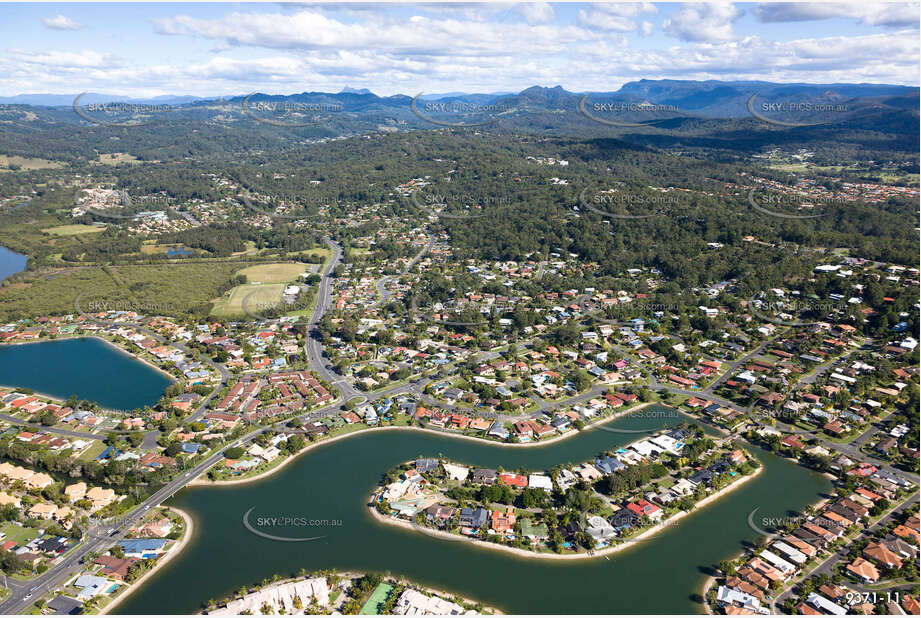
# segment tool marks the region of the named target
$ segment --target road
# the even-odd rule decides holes
[[[9,579],[10,597],[0,605],[0,614],[21,614],[34,599],[66,582],[80,567],[80,561],[89,554],[104,552],[116,542],[151,508],[162,503],[223,458],[222,452],[218,451],[170,482],[117,521],[96,523],[86,532],[85,541],[71,556],[39,576],[26,582]],[[308,322],[308,335],[304,348],[310,367],[341,393],[341,400],[299,416],[300,420],[317,420],[342,409],[342,403],[356,397],[373,401],[403,393],[410,393],[425,398],[421,391],[438,375],[423,378],[392,388],[369,394],[358,391],[343,378],[334,373],[322,346],[316,326],[331,306],[332,298],[331,274],[342,259],[342,247],[330,239],[325,238],[332,254],[323,270],[318,288],[316,307]],[[767,342],[742,358],[730,364],[729,368],[707,388],[696,391],[688,391],[660,384],[654,375],[650,376],[651,388],[687,395],[703,396],[744,413],[748,411],[734,403],[713,395],[711,389],[731,374],[740,365],[764,350]],[[601,395],[606,388],[595,386],[587,392],[555,403],[537,398],[539,411],[515,416],[495,415],[503,420],[513,420],[532,416],[559,406],[569,405]],[[187,420],[195,420],[205,413],[209,402],[229,380],[230,374],[226,367],[203,357],[221,376],[221,380]],[[281,429],[285,423],[279,423],[257,428],[238,439],[231,446],[243,445],[266,431]],[[40,427],[45,431],[81,438],[99,438],[97,435],[61,429]],[[130,326],[159,341],[166,340],[142,325],[120,322],[121,326]],[[429,244],[406,266],[405,273],[432,247],[435,238],[430,235]],[[144,444],[155,442],[159,432],[147,432]],[[500,353],[493,351],[479,354],[482,361],[494,358]],[[0,415],[3,419],[17,424],[35,426],[16,418]],[[191,350],[180,344],[168,343],[191,355]],[[834,448],[847,453],[847,445],[829,444]],[[86,317],[106,326],[116,323]],[[874,460],[863,454],[859,454],[861,460]],[[462,361],[456,361],[446,366],[451,367]]]
[[[104,552],[124,536],[128,530],[151,508],[160,504],[223,458],[220,450],[176,478],[152,495],[134,509],[114,522],[92,525],[85,535],[84,542],[71,555],[42,574],[28,581],[19,581],[8,577],[8,583],[11,593],[8,599],[0,605],[0,614],[21,614],[33,600],[63,584],[81,568],[80,562],[89,554]],[[332,254],[320,282],[316,307],[309,324],[312,331],[328,309],[331,301],[330,275],[343,256],[341,247],[327,238]],[[312,363],[319,373],[338,386],[338,380],[332,378],[324,360],[324,355],[318,339],[310,337],[304,347]],[[222,379],[187,420],[194,420],[204,415],[208,404],[230,377],[230,372],[223,366],[204,357],[205,361],[219,372]],[[16,424],[38,427],[45,431],[79,438],[99,438],[97,435],[32,424],[5,415],[0,417]],[[264,432],[281,427],[281,423],[252,430],[229,446],[244,444]],[[332,404],[303,415],[302,419],[322,418],[337,408],[339,404]],[[116,325],[129,326],[159,341],[165,341],[158,334],[139,324],[120,322]],[[107,326],[117,324],[110,321],[96,319],[86,315],[78,308],[79,296],[75,303],[78,311],[88,319]],[[145,442],[156,441],[157,432],[149,432],[145,437]],[[340,387],[345,398],[352,396],[352,391],[346,383],[346,388]],[[191,355],[191,350],[180,344],[168,343]],[[374,399],[388,395],[380,392]]]
[[[81,567],[80,562],[91,553],[102,553],[123,538],[128,529],[132,526],[151,508],[163,502],[192,480],[223,458],[222,454],[218,452],[168,484],[153,494],[139,506],[115,522],[108,524],[99,524],[90,527],[85,536],[85,541],[74,553],[39,576],[28,581],[19,581],[8,577],[8,583],[11,593],[7,601],[0,605],[0,614],[22,614],[32,600],[66,582]],[[253,436],[267,429],[263,428],[249,434]]]
[[[321,279],[319,283],[315,309],[308,322],[308,331],[304,351],[310,368],[315,371],[328,383],[340,391],[343,402],[362,395],[344,377],[337,374],[333,371],[331,361],[326,355],[321,342],[321,336],[317,329],[317,325],[331,306],[332,300],[332,290],[331,275],[334,270],[341,262],[343,255],[342,246],[328,238],[324,239],[332,252],[321,274]]]

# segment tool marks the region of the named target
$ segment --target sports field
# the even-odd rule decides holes
[[[225,296],[216,302],[211,312],[214,316],[223,318],[247,316],[243,306],[244,300],[248,298],[246,302],[247,308],[250,314],[259,315],[265,310],[275,307],[280,304],[285,286],[283,283],[257,283],[239,285],[230,290]]]
[[[378,615],[380,612],[380,608],[386,601],[390,593],[394,587],[386,583],[380,583],[370,596],[359,612],[360,615]]]
[[[298,276],[308,270],[308,265],[303,263],[296,262],[294,263],[278,263],[264,264],[253,266],[240,270],[237,274],[245,275],[249,283],[262,283],[266,284],[279,283],[287,283],[296,280]]]
[[[87,225],[79,224],[74,224],[70,225],[64,225],[42,229],[43,232],[58,236],[70,236],[82,234],[103,232],[106,228],[106,226]]]

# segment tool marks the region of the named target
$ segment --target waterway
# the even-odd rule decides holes
[[[27,262],[27,257],[12,251],[4,247],[0,246],[0,281],[1,281],[16,273],[20,272],[26,268]]]
[[[79,398],[96,402],[103,408],[129,410],[154,404],[172,382],[166,375],[105,341],[95,337],[86,337],[13,345],[0,346],[0,385],[29,388],[37,392],[61,399],[75,395]]]
[[[750,448],[765,466],[763,473],[723,498],[649,539],[613,556],[582,561],[535,561],[459,542],[438,539],[375,521],[364,506],[385,471],[402,461],[419,456],[443,457],[480,466],[547,469],[558,463],[580,463],[607,449],[639,439],[639,434],[611,433],[597,428],[545,447],[509,448],[410,431],[374,431],[315,448],[263,482],[235,486],[186,488],[170,501],[195,518],[195,535],[182,554],[118,607],[118,614],[187,614],[199,611],[201,602],[223,596],[272,576],[323,569],[388,572],[439,589],[451,591],[510,613],[550,614],[559,613],[701,613],[702,607],[696,600],[710,568],[735,555],[759,536],[746,524],[749,513],[759,507],[758,517],[781,517],[814,501],[832,487],[825,478],[758,448]],[[325,537],[309,542],[280,542],[258,537],[242,527],[243,514],[254,507],[248,521],[261,530],[278,536]],[[647,428],[676,420],[627,417],[612,422],[605,427],[624,429]],[[271,526],[258,518],[286,517],[328,521],[309,526]]]

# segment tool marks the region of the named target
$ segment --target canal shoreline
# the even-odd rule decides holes
[[[168,563],[181,553],[188,543],[194,532],[194,521],[188,513],[176,507],[171,506],[166,508],[178,514],[184,520],[185,530],[183,536],[171,550],[159,560],[155,564],[152,568],[141,576],[141,578],[129,585],[128,589],[103,608],[98,615],[104,615],[109,613],[140,588],[144,582],[158,572]]]
[[[704,582],[701,592],[702,603],[707,614],[714,615],[707,600],[707,594],[709,591],[723,575],[710,575]],[[806,505],[803,509],[804,514],[810,506],[817,511],[832,500],[828,498],[821,498],[810,505]],[[728,559],[734,561],[744,556],[748,553],[745,549]],[[820,475],[832,481],[838,478],[829,472],[825,472]],[[801,465],[797,460],[774,454],[780,458],[789,461],[797,465]],[[776,532],[768,536],[772,539],[778,537],[782,533]]]
[[[696,503],[690,511],[681,511],[623,543],[589,553],[560,554],[525,550],[508,546],[414,525],[408,521],[397,519],[383,515],[372,505],[366,506],[372,517],[384,525],[392,525],[419,532],[447,540],[467,542],[474,546],[501,551],[523,557],[545,560],[583,560],[605,557],[631,548],[635,542],[648,539],[664,529],[673,526],[686,516],[731,493],[749,481],[760,475],[764,468],[763,463],[755,471]]]
[[[327,577],[334,575],[345,580],[355,581],[371,573],[380,574],[384,581],[388,580],[427,594],[437,596],[453,602],[454,599],[459,599],[464,603],[473,606],[479,605],[485,610],[490,610],[492,614],[479,614],[483,615],[504,615],[503,611],[491,606],[487,606],[483,603],[457,594],[422,584],[403,576],[371,571],[345,571],[341,572],[331,571]],[[305,576],[289,577],[262,587],[257,586],[253,592],[248,591],[247,595],[270,590],[292,582],[303,581],[319,574],[315,573]],[[194,615],[211,615],[209,613],[226,606],[223,600],[214,607],[210,607]],[[335,602],[331,602],[329,608],[333,609],[339,599]]]
[[[643,403],[639,405],[612,415],[603,417],[585,425],[582,431],[576,430],[555,436],[549,439],[525,443],[504,443],[473,436],[462,435],[440,430],[411,426],[382,426],[365,428],[313,443],[283,461],[279,464],[254,476],[240,479],[217,480],[217,481],[203,479],[201,476],[186,484],[186,487],[201,486],[224,486],[239,485],[263,480],[271,476],[302,455],[317,447],[323,446],[353,436],[374,431],[399,430],[410,430],[493,445],[500,448],[508,447],[513,448],[542,447],[578,435],[584,431],[596,428],[596,426],[625,417],[649,406],[658,404],[673,409],[684,416],[677,408],[656,401]]]

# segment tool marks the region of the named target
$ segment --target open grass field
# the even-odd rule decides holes
[[[17,156],[0,155],[0,171],[10,171],[11,167],[16,169],[25,170],[52,169],[63,167],[61,163],[39,158],[28,158]]]
[[[105,154],[100,154],[95,163],[110,165],[115,165],[125,163],[137,163],[142,162],[134,156],[126,153],[109,153]]]
[[[265,310],[277,306],[281,301],[285,283],[262,283],[260,284],[244,284],[235,287],[214,303],[211,314],[218,318],[241,317],[246,316],[246,312],[243,307],[243,302],[248,296],[247,307],[251,313],[258,314]]]
[[[253,266],[240,270],[238,274],[245,275],[249,283],[262,283],[266,284],[281,283],[287,283],[296,280],[299,275],[307,271],[306,265],[302,263],[273,263]]]
[[[102,226],[78,224],[74,224],[70,225],[64,225],[42,229],[43,232],[57,236],[69,236],[92,233],[98,233],[105,230],[107,226]]]
[[[325,260],[329,258],[330,254],[330,249],[327,247],[318,247],[302,252],[301,251],[300,255],[305,256],[320,256]]]

